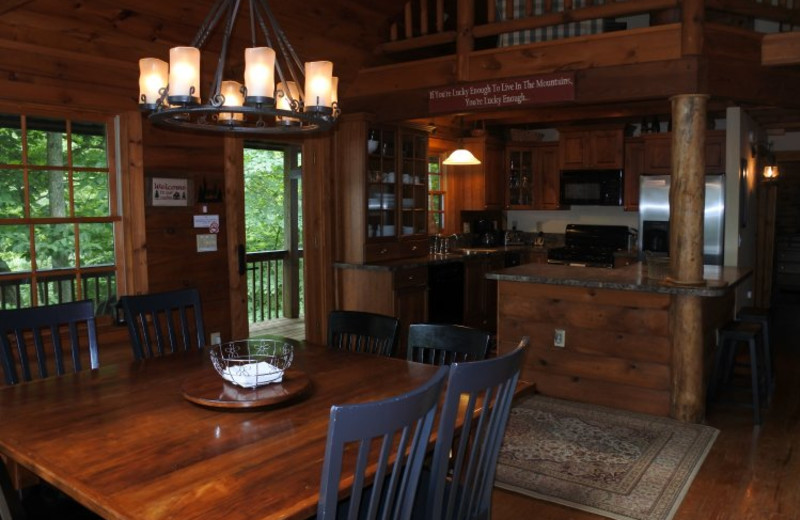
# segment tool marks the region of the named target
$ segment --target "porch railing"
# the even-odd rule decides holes
[[[80,273],[81,292],[79,297],[78,290],[78,275],[73,272],[65,272],[53,271],[36,273],[35,279],[38,306],[43,306],[74,301],[78,299],[91,299],[94,303],[96,315],[112,315],[117,293],[115,267],[94,269]],[[0,309],[13,309],[30,307],[33,303],[33,293],[32,286],[34,278],[30,273],[6,273],[0,280]]]
[[[288,250],[272,250],[246,253],[246,267],[248,294],[248,310],[249,322],[254,323],[284,317],[298,317],[302,304],[302,295],[303,251],[299,250],[295,261]],[[293,269],[294,262],[298,265]]]
[[[584,31],[563,30],[565,26],[582,22],[610,20],[638,15],[658,16],[669,12],[679,22],[681,9],[706,9],[751,20],[758,19],[776,22],[789,29],[800,22],[800,2],[795,0],[530,0],[409,0],[389,28],[388,41],[380,46],[380,51],[394,53],[445,46],[452,46],[461,51],[473,51],[473,39],[499,36],[497,46],[526,43],[561,37],[586,35]],[[514,35],[524,31],[526,38],[504,37]],[[595,28],[590,33],[603,32],[602,28]],[[615,26],[612,30],[621,29]]]

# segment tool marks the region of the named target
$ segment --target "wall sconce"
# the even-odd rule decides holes
[[[761,159],[764,165],[763,167],[762,174],[763,179],[767,181],[774,181],[779,175],[779,170],[775,156],[772,150],[772,142],[767,142],[760,141],[756,142],[751,142],[751,147],[752,155],[757,159]]]
[[[777,179],[779,175],[779,167],[775,164],[768,164],[764,166],[763,172],[763,176],[764,180],[769,181],[773,181]]]

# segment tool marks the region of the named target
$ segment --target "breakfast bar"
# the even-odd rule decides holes
[[[716,329],[732,318],[735,305],[735,287],[750,275],[750,270],[731,267],[705,266],[703,285],[689,286],[671,283],[668,279],[649,279],[647,265],[637,264],[611,269],[586,268],[546,264],[527,264],[490,273],[487,277],[498,281],[498,350],[503,353],[511,348],[515,339],[525,334],[531,338],[531,347],[521,378],[534,384],[538,392],[549,396],[666,416],[670,416],[673,402],[683,383],[695,388],[704,388],[716,341]],[[696,315],[703,337],[701,381],[687,382],[673,376],[681,360],[673,351],[680,340],[675,334],[671,311],[676,298],[699,297],[702,311]]]

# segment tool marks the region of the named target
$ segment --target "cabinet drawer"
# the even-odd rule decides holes
[[[373,243],[365,244],[365,261],[368,263],[379,262],[397,259],[404,257],[401,247],[401,244],[397,242],[385,241],[387,242]]]
[[[427,266],[421,266],[408,269],[403,269],[396,272],[394,281],[395,289],[399,289],[408,287],[425,286],[427,285],[427,277],[428,273]]]
[[[429,242],[429,238],[425,238],[405,240],[401,240],[399,244],[400,250],[402,257],[413,257],[424,256],[428,254]]]

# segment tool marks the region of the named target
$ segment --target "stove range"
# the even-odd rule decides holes
[[[630,232],[627,226],[611,226],[568,224],[565,231],[565,247],[549,249],[547,263],[586,267],[614,268],[614,252],[628,249],[628,239]]]

